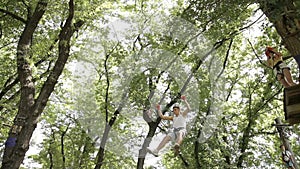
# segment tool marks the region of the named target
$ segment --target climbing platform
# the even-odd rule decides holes
[[[300,123],[300,84],[290,87],[284,89],[284,105],[285,119],[288,123],[292,125],[295,124]]]

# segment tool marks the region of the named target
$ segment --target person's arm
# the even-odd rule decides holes
[[[186,96],[181,96],[181,98],[185,103],[187,108],[186,109],[182,114],[183,116],[187,116],[187,114],[191,109],[190,105],[189,104],[186,99]]]
[[[158,114],[161,119],[168,120],[173,120],[173,116],[164,116],[161,111],[160,105],[158,103],[156,107],[157,108]]]
[[[282,55],[283,57],[282,53],[279,52],[274,49],[273,49],[269,52],[273,53],[272,58],[273,56],[272,60],[275,61],[282,60]]]
[[[267,66],[273,68],[273,62],[272,58],[268,56],[267,61]]]

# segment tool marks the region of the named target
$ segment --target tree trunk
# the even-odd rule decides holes
[[[103,132],[103,137],[102,137],[100,146],[97,156],[97,160],[96,165],[94,169],[99,169],[101,168],[103,163],[104,157],[105,146],[107,141],[110,130],[116,119],[116,117],[113,117],[110,121],[105,127],[104,134]]]
[[[32,134],[36,126],[36,123],[28,122],[34,106],[35,87],[33,82],[31,69],[30,65],[27,60],[29,57],[29,53],[31,44],[31,40],[34,32],[47,7],[47,2],[40,0],[38,3],[33,15],[26,25],[18,43],[17,50],[17,63],[18,67],[17,71],[21,86],[21,96],[20,98],[18,112],[14,120],[14,123],[9,133],[9,136],[5,144],[3,159],[1,169],[16,169],[20,166],[29,147],[29,142]]]
[[[202,166],[200,162],[199,154],[199,150],[200,142],[197,140],[199,139],[197,139],[194,144],[195,144],[194,149],[194,153],[195,157],[194,155],[195,163],[197,168],[202,168]],[[201,134],[202,128],[202,126],[199,130],[198,128],[197,138],[199,138]]]
[[[128,98],[128,91],[126,91],[125,93],[124,91],[122,98],[123,102],[119,105],[118,109],[114,112],[114,114],[106,125],[105,128],[101,141],[101,142],[97,155],[97,159],[96,164],[94,169],[100,169],[102,166],[104,159],[104,154],[106,143],[108,139],[109,131],[110,133],[111,128],[114,124],[117,119],[118,116],[121,112]]]
[[[157,122],[150,122],[148,123],[149,129],[149,131],[146,137],[146,139],[145,139],[141,149],[139,151],[138,161],[137,165],[137,169],[143,169],[144,162],[146,154],[147,154],[146,149],[149,145],[150,144],[155,133],[157,127],[160,121],[159,119]]]

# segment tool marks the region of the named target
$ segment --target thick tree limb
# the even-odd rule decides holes
[[[97,156],[96,164],[94,169],[100,169],[102,167],[104,159],[104,154],[105,148],[109,133],[118,116],[121,112],[124,106],[127,101],[128,97],[128,92],[127,90],[123,93],[122,97],[122,101],[118,107],[115,111],[113,115],[109,121],[106,125],[104,131],[101,141],[101,143],[98,151]]]

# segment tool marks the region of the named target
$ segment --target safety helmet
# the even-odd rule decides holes
[[[267,46],[265,50],[265,55],[269,57],[272,55],[269,55],[273,52],[274,48]]]

